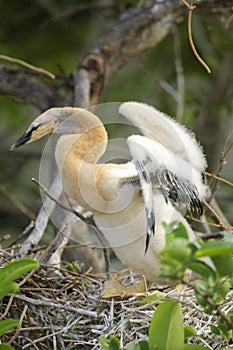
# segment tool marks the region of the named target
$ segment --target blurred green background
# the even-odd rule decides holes
[[[218,163],[224,141],[233,127],[233,39],[233,25],[232,14],[224,10],[215,16],[210,12],[197,10],[193,17],[193,36],[199,51],[212,70],[211,76],[206,72],[193,55],[187,37],[187,11],[184,11],[184,20],[157,46],[148,50],[128,63],[108,84],[103,91],[101,102],[136,100],[150,104],[172,116],[176,117],[177,103],[174,97],[177,88],[176,59],[174,43],[180,41],[180,53],[183,70],[185,86],[184,101],[184,111],[181,121],[193,130],[204,147],[209,164],[209,171],[214,171]],[[61,72],[69,77],[81,57],[86,54],[91,46],[118,17],[123,12],[132,6],[137,5],[138,1],[78,1],[32,0],[10,1],[0,0],[0,54],[19,58],[55,73]],[[41,198],[38,188],[30,182],[32,177],[38,178],[39,163],[45,140],[10,153],[8,150],[12,143],[25,131],[29,124],[40,112],[35,107],[25,104],[11,96],[1,95],[0,101],[0,236],[9,233],[14,237],[20,234],[30,220],[17,206],[15,201],[19,201],[36,215],[41,205]],[[233,215],[232,205],[233,199],[233,190],[228,186],[221,184],[217,194],[220,205],[228,218],[232,223]],[[222,176],[233,182],[233,150],[228,155]],[[1,60],[2,65],[8,63]]]

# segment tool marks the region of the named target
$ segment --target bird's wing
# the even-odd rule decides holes
[[[139,160],[135,160],[135,164],[138,171],[141,187],[145,205],[146,217],[147,226],[146,227],[146,242],[145,253],[146,253],[149,246],[150,239],[151,237],[155,232],[155,215],[154,204],[153,193],[153,189],[149,173],[146,166],[145,165],[144,161]]]
[[[137,135],[132,135],[127,140],[131,155],[137,169],[140,181],[142,193],[144,199],[147,218],[146,243],[146,250],[147,250],[151,236],[155,231],[155,223],[156,219],[154,215],[154,203],[155,189],[163,195],[166,202],[170,201],[177,207],[182,207],[186,208],[190,211],[195,211],[198,215],[202,215],[202,207],[198,190],[195,184],[204,192],[204,189],[200,174],[190,164],[190,163],[173,154],[169,149],[167,149],[160,143],[143,136]]]
[[[154,108],[145,104],[138,102],[123,102],[119,108],[119,113],[129,120],[135,126],[139,129],[144,136],[157,142],[162,144],[165,148],[170,150],[181,158],[189,163],[200,172],[204,172],[206,165],[206,161],[202,149],[192,133],[182,125],[181,125],[173,119]]]
[[[158,189],[159,187],[166,201],[171,200],[175,205],[187,207],[190,211],[195,210],[200,215],[202,212],[202,207],[200,201],[200,193],[205,192],[206,188],[202,182],[201,175],[186,161],[175,155],[161,144],[146,137],[138,135],[132,135],[127,140],[133,160],[138,170],[139,177],[148,183],[150,183]]]

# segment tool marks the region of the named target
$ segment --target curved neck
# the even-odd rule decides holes
[[[102,123],[97,117],[93,116],[92,123],[88,120],[78,120],[78,125],[76,129],[76,133],[66,134],[59,137],[56,147],[55,156],[58,167],[62,175],[64,189],[67,195],[77,201],[85,208],[90,207],[86,205],[84,195],[87,190],[91,193],[93,192],[95,185],[95,179],[100,165],[95,164],[105,152],[107,144],[107,133]]]
[[[130,169],[121,164],[96,164],[106,149],[107,143],[107,134],[103,125],[99,119],[93,115],[87,113],[82,117],[77,114],[73,120],[69,120],[65,127],[60,124],[60,132],[67,132],[59,138],[56,146],[55,155],[57,164],[62,176],[64,190],[68,197],[73,200],[71,204],[77,202],[85,209],[89,210],[94,213],[112,213],[124,211],[131,202],[131,198],[134,193],[133,188],[128,191],[119,191],[121,177],[129,176]],[[73,128],[75,122],[77,128]]]
[[[101,127],[97,127],[82,134],[72,134],[64,135],[60,136],[57,142],[55,153],[56,162],[60,171],[63,171],[64,163],[73,162],[78,166],[80,162],[85,162],[95,164],[103,154],[105,152],[107,143],[107,134],[103,126]]]
[[[67,125],[72,124],[73,129],[69,131],[73,133],[69,133],[68,129],[66,134],[60,136],[57,142],[55,153],[56,162],[60,171],[63,172],[64,168],[64,161],[66,164],[70,162],[72,163],[75,162],[78,168],[79,163],[84,161],[85,162],[95,164],[103,154],[105,152],[107,144],[107,133],[101,121],[95,116],[91,113],[86,111],[87,113],[75,116],[73,120],[69,120],[62,125],[62,127],[65,131],[67,129]]]

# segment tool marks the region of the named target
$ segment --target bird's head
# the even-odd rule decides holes
[[[62,108],[51,108],[37,117],[31,124],[25,133],[12,145],[10,149],[11,151],[27,143],[33,142],[40,139],[45,135],[50,134],[59,130],[60,125],[72,115],[79,113],[82,109],[67,107]],[[72,127],[69,122],[70,128]]]

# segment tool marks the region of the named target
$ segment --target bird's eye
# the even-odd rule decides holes
[[[40,125],[40,124],[36,125],[32,125],[32,127],[30,129],[31,132],[35,131],[36,130],[37,130]]]

